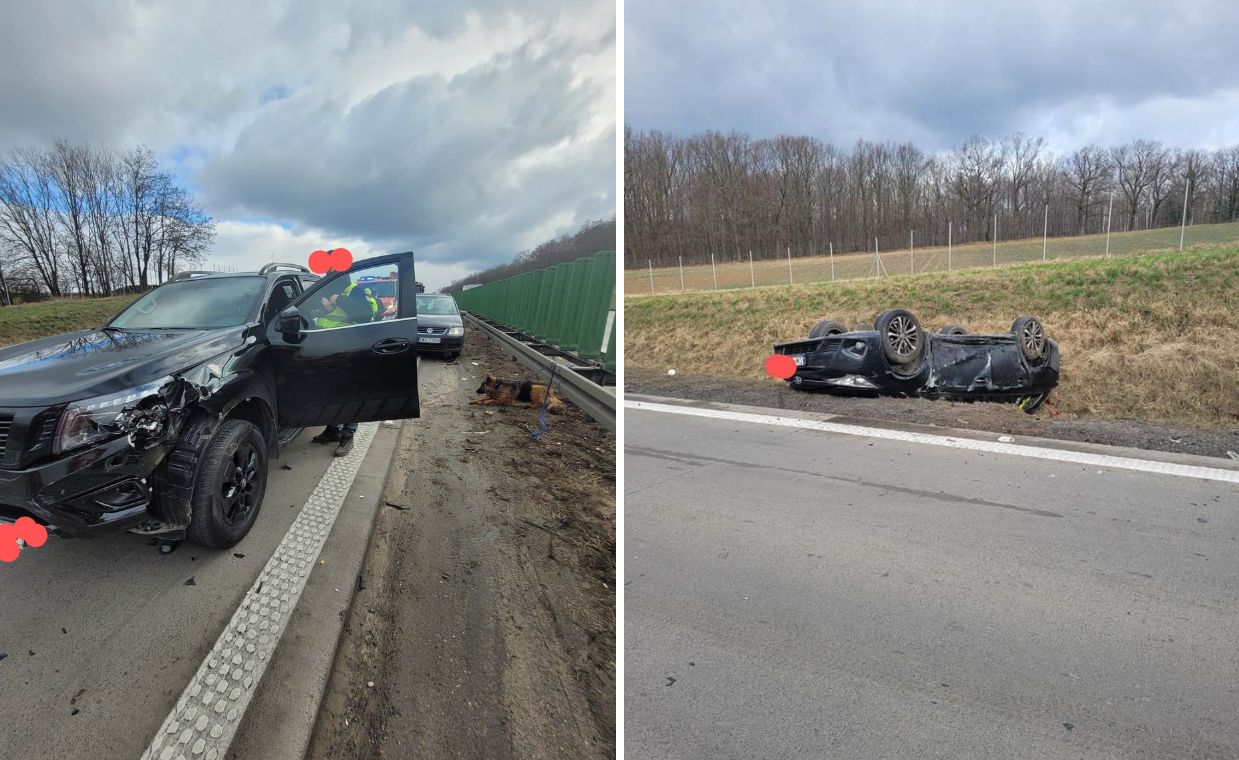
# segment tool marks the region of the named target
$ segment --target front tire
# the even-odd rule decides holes
[[[893,309],[882,312],[875,320],[875,328],[879,335],[883,353],[890,364],[901,369],[905,369],[914,366],[924,354],[925,346],[924,332],[917,318],[909,311],[902,309]]]
[[[191,520],[186,534],[189,540],[210,549],[225,549],[233,546],[245,537],[254,523],[264,499],[268,464],[266,443],[260,431],[252,424],[243,420],[227,420],[220,426],[203,452],[191,500]]]
[[[838,335],[847,332],[846,328],[841,322],[830,320],[820,320],[811,330],[808,337],[814,339],[834,335]]]

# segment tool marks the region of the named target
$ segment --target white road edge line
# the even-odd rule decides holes
[[[355,435],[353,449],[347,456],[334,459],[322,478],[171,711],[141,759],[145,760],[217,760],[224,757],[272,656],[358,472],[378,428],[377,422],[360,425]]]
[[[625,407],[638,410],[793,428],[953,448],[1043,459],[1083,465],[1105,467],[1239,484],[1239,471],[1059,449],[971,439],[780,416],[672,405],[630,400],[625,400]]]

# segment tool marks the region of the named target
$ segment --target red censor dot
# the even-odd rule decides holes
[[[338,272],[343,272],[352,266],[353,260],[351,252],[344,248],[337,248],[330,251],[331,261],[331,268]]]
[[[308,265],[311,271],[318,274],[325,274],[329,271],[343,272],[352,266],[353,260],[351,252],[344,248],[337,248],[329,251],[317,250],[310,254]]]
[[[17,542],[21,538],[29,547],[36,548],[42,546],[48,538],[47,529],[29,517],[21,517],[12,524],[6,524],[0,525],[0,562],[12,562],[20,555],[20,547]]]
[[[330,258],[327,252],[322,250],[316,250],[310,254],[308,262],[309,269],[316,274],[325,274],[328,270],[330,266]]]
[[[765,360],[765,369],[768,374],[775,378],[785,380],[789,379],[795,375],[797,367],[792,357],[784,354],[772,354]]]

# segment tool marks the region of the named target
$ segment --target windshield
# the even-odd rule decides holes
[[[444,295],[418,295],[416,299],[417,314],[434,315],[457,315],[458,311],[455,301],[452,297]]]
[[[265,284],[263,277],[226,277],[219,278],[192,279],[166,284],[148,292],[110,322],[109,326],[128,329],[185,328],[212,328],[238,326],[245,323]]]

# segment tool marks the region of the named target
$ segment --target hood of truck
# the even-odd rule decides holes
[[[92,329],[58,335],[0,349],[0,405],[9,407],[46,406],[123,391],[184,370],[243,344],[245,327],[231,327],[211,330],[130,330],[119,332]]]

